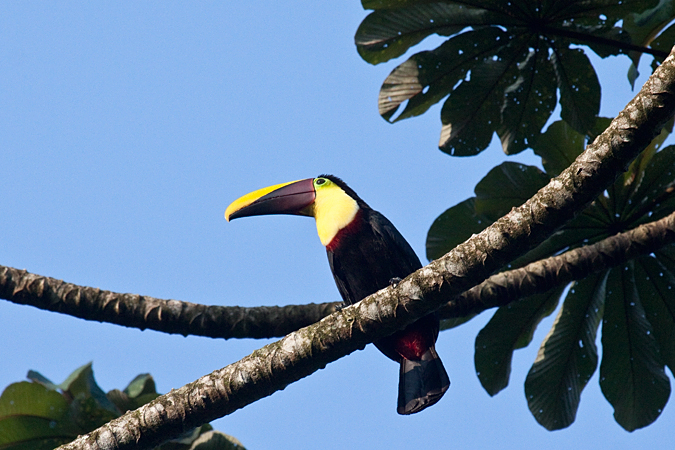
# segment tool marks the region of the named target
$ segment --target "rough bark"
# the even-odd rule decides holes
[[[71,315],[83,319],[111,323],[128,327],[187,335],[196,335],[217,338],[260,338],[281,337],[300,328],[316,322],[337,309],[337,304],[331,303],[301,305],[248,307],[205,305],[175,300],[167,300],[133,294],[118,293],[69,283],[53,278],[33,274],[26,271],[0,265],[0,298],[19,304],[29,305],[46,310]]]
[[[449,299],[486,279],[490,274],[544,240],[551,233],[600,194],[651,140],[675,111],[675,59],[672,53],[652,75],[638,95],[572,165],[525,203],[441,258],[412,274],[394,287],[388,287],[359,302],[264,347],[239,361],[159,398],[60,448],[65,449],[133,449],[147,448],[186,429],[222,416],[276,391],[376,339],[380,338],[437,309]]]
[[[560,255],[537,261],[518,269],[502,272],[492,276],[480,284],[466,291],[444,305],[439,311],[443,319],[458,318],[476,314],[491,308],[502,306],[530,295],[546,292],[553,288],[620,265],[633,258],[651,253],[666,245],[675,243],[675,212],[661,219],[641,226],[634,229],[605,239],[595,244],[571,250]]]
[[[233,306],[209,306],[174,300],[164,300],[146,296],[123,294],[75,285],[52,278],[35,275],[22,270],[0,266],[0,297],[15,303],[29,305],[86,319],[112,323],[129,327],[186,335],[197,335],[216,338],[263,338],[280,337],[313,323],[336,311],[340,303],[331,303],[278,306],[265,306],[249,308]],[[439,311],[441,319],[457,318],[479,313],[494,307],[502,306],[532,294],[544,292],[554,287],[621,264],[634,257],[647,254],[661,247],[675,242],[675,212],[669,216],[591,245],[569,251],[563,254],[532,263],[522,268],[498,273],[446,303]]]

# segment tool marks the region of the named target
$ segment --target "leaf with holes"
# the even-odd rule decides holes
[[[469,26],[484,26],[499,22],[502,14],[481,8],[477,8],[467,5],[443,3],[416,2],[405,7],[379,9],[367,16],[360,25],[355,36],[355,42],[359,53],[363,59],[372,64],[377,64],[399,56],[431,34],[437,34],[445,36],[455,34]]]
[[[421,114],[444,97],[461,81],[466,78],[467,74],[476,64],[476,59],[492,54],[506,42],[507,35],[497,27],[490,27],[480,31],[470,31],[451,38],[433,51],[418,53],[396,68],[385,80],[380,91],[378,102],[379,112],[388,121],[394,122]],[[404,109],[396,118],[392,118],[402,104],[407,101]]]
[[[375,10],[364,19],[357,31],[355,41],[359,54],[368,62],[377,64],[402,55],[410,48],[432,34],[450,37],[435,50],[417,53],[391,72],[381,88],[378,102],[381,114],[386,120],[398,120],[422,114],[432,105],[447,97],[441,112],[442,127],[439,147],[448,154],[460,156],[476,155],[487,147],[494,132],[498,132],[505,151],[511,155],[532,146],[536,141],[556,104],[555,91],[560,90],[561,117],[582,134],[591,131],[599,108],[600,88],[594,69],[582,49],[570,49],[571,45],[586,45],[603,58],[636,49],[625,31],[618,24],[631,15],[656,6],[657,0],[626,0],[618,3],[607,0],[572,0],[564,2],[547,2],[483,0],[436,2],[425,0],[369,0],[363,2],[364,8]],[[392,119],[396,111],[408,101],[400,116]]]
[[[567,427],[574,421],[582,392],[597,367],[598,356],[595,343],[597,331],[600,322],[605,295],[606,274],[593,276],[573,284],[549,333],[542,343],[536,359],[527,376],[525,383],[525,392],[529,408],[537,421],[549,431]]]
[[[644,256],[635,260],[635,279],[641,302],[644,308],[646,316],[652,327],[658,344],[662,360],[670,368],[671,372],[675,371],[675,297],[673,293],[675,289],[675,264],[668,258],[667,253],[674,250],[672,245],[656,252],[653,256]]]
[[[505,45],[498,55],[480,62],[471,70],[470,79],[459,84],[445,102],[441,110],[441,120],[442,124],[439,148],[450,155],[459,156],[469,156],[477,154],[486,148],[500,124],[501,117],[500,113],[505,90],[516,82],[518,78],[517,63],[525,59],[526,55],[523,51],[522,45],[512,41],[513,45]]]
[[[587,56],[579,49],[555,48],[551,55],[551,59],[556,75],[558,86],[560,90],[561,118],[580,134],[588,134],[593,130],[600,105],[601,88],[596,73]]]
[[[541,130],[551,115],[557,103],[555,76],[552,66],[548,63],[548,47],[542,46],[540,41],[534,41],[535,46],[529,53],[526,59],[518,64],[519,74],[517,81],[506,88],[501,113],[500,126],[497,130],[505,154],[516,154],[532,146],[540,136]]]
[[[659,353],[659,348],[653,333],[653,328],[647,319],[636,287],[633,263],[629,262],[626,266],[610,270],[608,280],[602,331],[603,356],[600,368],[600,385],[603,393],[614,409],[614,418],[624,429],[631,431],[649,425],[659,416],[670,395],[670,383],[664,371],[664,365]]]

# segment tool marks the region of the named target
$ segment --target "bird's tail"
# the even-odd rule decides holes
[[[438,402],[450,385],[450,380],[439,357],[434,348],[430,347],[422,356],[420,360],[410,360],[403,358],[400,367],[399,390],[397,412],[404,415],[416,413]]]

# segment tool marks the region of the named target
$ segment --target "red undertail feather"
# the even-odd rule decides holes
[[[420,360],[427,351],[431,347],[435,344],[434,336],[427,330],[413,325],[406,328],[405,333],[398,333],[394,345],[394,350],[405,359],[412,360]]]

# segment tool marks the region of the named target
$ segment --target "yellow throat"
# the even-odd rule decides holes
[[[318,235],[323,245],[327,246],[341,229],[347,226],[355,217],[359,207],[356,201],[348,195],[337,185],[331,181],[325,178],[318,178],[314,180],[316,196],[313,206],[313,215],[316,221]]]

